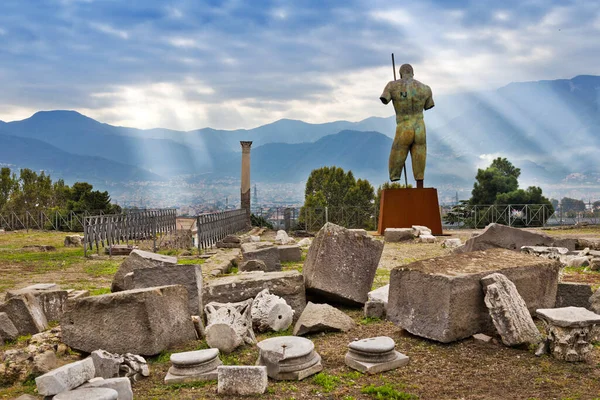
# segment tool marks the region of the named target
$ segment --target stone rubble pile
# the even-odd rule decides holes
[[[217,379],[217,368],[222,365],[219,355],[219,350],[215,348],[178,353],[173,353],[170,358],[172,365],[169,369],[164,381],[167,384],[212,380]]]
[[[385,336],[377,337],[359,340],[351,342],[348,346],[348,352],[346,353],[345,360],[346,365],[363,373],[374,374],[392,370],[408,364],[410,358],[396,351],[394,340]]]
[[[305,338],[293,336],[283,336],[266,339],[258,343],[259,352],[259,356],[256,364],[266,366],[268,376],[273,379],[278,380],[301,380],[319,372],[323,369],[320,355],[315,351],[313,342]]]

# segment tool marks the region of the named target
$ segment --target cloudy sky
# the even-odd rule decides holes
[[[378,97],[387,81],[392,79],[390,53],[395,52],[397,65],[406,62],[413,64],[416,78],[430,85],[435,95],[494,88],[516,81],[568,78],[582,74],[600,75],[600,1],[523,0],[489,1],[422,0],[410,2],[370,0],[319,1],[239,0],[217,1],[211,0],[1,0],[0,5],[0,120],[8,121],[26,118],[38,110],[73,109],[103,122],[142,128],[161,127],[190,130],[208,126],[221,129],[250,128],[286,117],[315,123],[343,119],[357,121],[370,116],[392,116],[393,108],[381,106]]]

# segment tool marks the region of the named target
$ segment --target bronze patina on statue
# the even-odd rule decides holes
[[[400,79],[391,81],[386,85],[379,99],[386,105],[392,100],[396,115],[396,132],[389,159],[389,174],[391,182],[400,180],[402,171],[405,166],[406,159],[409,151],[411,155],[413,174],[417,184],[417,188],[423,188],[423,184],[426,161],[426,131],[423,116],[423,111],[434,107],[431,88],[413,78],[413,69],[411,65],[405,64],[400,67]]]

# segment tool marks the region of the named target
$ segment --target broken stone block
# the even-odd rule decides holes
[[[120,365],[124,362],[124,358],[117,354],[113,354],[101,349],[92,352],[90,356],[93,360],[95,371],[95,377],[100,377],[106,379],[114,378],[119,376],[119,371]]]
[[[302,259],[302,248],[298,245],[283,245],[278,247],[280,262],[300,262]]]
[[[600,257],[595,257],[591,259],[590,264],[590,270],[593,271],[600,271]]]
[[[543,233],[533,232],[500,224],[492,223],[485,228],[481,234],[471,238],[461,247],[454,251],[458,253],[485,250],[493,248],[501,248],[518,251],[524,246],[564,247],[571,251],[576,250],[577,244],[577,239],[563,239],[547,235]]]
[[[474,339],[482,342],[487,343],[491,342],[493,339],[492,337],[482,333],[480,333],[473,335],[473,337]]]
[[[178,353],[174,353],[169,357],[172,364],[164,380],[165,384],[169,384],[200,381],[213,380],[217,379],[217,369],[222,363],[219,357],[219,350],[215,348]]]
[[[89,353],[100,348],[117,354],[130,353],[145,355],[155,355],[172,346],[196,339],[196,333],[190,317],[187,291],[183,286],[175,285],[143,289],[138,289],[69,301],[67,308],[61,320],[63,342],[72,348]]]
[[[69,235],[65,237],[64,242],[64,246],[67,247],[82,247],[83,243],[84,237],[80,235]]]
[[[260,260],[247,260],[249,261],[242,262],[239,268],[239,271],[244,272],[248,272],[259,271],[266,272],[267,268],[267,267],[264,261]]]
[[[298,245],[302,247],[308,247],[312,244],[311,239],[307,238],[304,238],[298,242]]]
[[[122,355],[123,359],[123,363],[119,366],[119,377],[126,377],[130,379],[132,383],[136,382],[150,375],[149,367],[147,361],[141,356],[136,354],[126,353]]]
[[[0,312],[0,340],[4,340],[4,341],[17,339],[19,335],[19,331],[18,330],[5,312]]]
[[[600,314],[600,289],[597,289],[593,295],[589,298],[590,305],[589,309],[593,312]]]
[[[231,303],[243,301],[255,297],[265,288],[269,289],[269,293],[282,297],[290,307],[295,311],[294,320],[299,317],[306,305],[305,291],[303,277],[298,271],[285,271],[283,272],[272,272],[268,273],[256,272],[229,276],[216,279],[209,281],[204,285],[203,296],[203,300],[206,305],[210,302]]]
[[[383,249],[384,243],[367,236],[356,234],[340,226],[328,222],[318,233],[309,250],[303,269],[304,281],[308,293],[333,301],[362,306],[367,300],[367,295],[372,286],[376,271]]]
[[[276,295],[270,294],[269,289],[263,289],[255,298],[252,303],[251,313],[253,328],[261,332],[270,331],[280,331],[288,329],[293,320],[294,310],[288,305],[284,299]]]
[[[264,366],[220,366],[217,368],[218,380],[218,395],[253,395],[265,393],[268,383],[267,368]]]
[[[384,236],[385,242],[397,242],[408,241],[414,239],[413,230],[412,228],[386,228],[384,232]]]
[[[131,385],[131,381],[125,377],[118,377],[116,378],[102,379],[92,382],[88,382],[82,385],[79,389],[94,388],[106,388],[114,390],[118,393],[118,400],[133,400],[133,394]]]
[[[0,305],[0,312],[6,313],[19,333],[19,335],[35,334],[48,329],[48,323],[42,308],[39,302],[32,293],[24,293],[20,295],[9,299],[4,303]]]
[[[217,242],[216,247],[219,248],[240,248],[241,246],[241,240],[238,236],[234,235],[229,235],[222,239],[221,241]]]
[[[387,308],[387,304],[389,295],[389,289],[390,285],[388,284],[383,286],[369,292],[368,295],[368,300],[371,301],[378,300],[384,302]]]
[[[367,374],[374,374],[396,369],[409,363],[409,358],[403,354],[395,351],[395,342],[390,338],[385,336],[377,337],[359,340],[352,342],[348,345],[348,351],[345,357],[345,364],[351,368]]]
[[[449,238],[451,239],[446,239],[443,241],[441,246],[444,248],[451,248],[451,249],[460,247],[462,244],[460,238]]]
[[[33,366],[32,373],[36,375],[44,374],[58,367],[58,360],[55,352],[51,350],[47,350],[42,353],[35,354],[33,358]]]
[[[250,345],[256,343],[256,339],[252,327],[251,310],[252,298],[243,302],[235,303],[223,303],[211,302],[206,305],[205,310],[207,321],[205,332],[207,344],[212,348],[216,348],[225,353],[230,353],[238,347],[245,343]]]
[[[365,303],[363,311],[366,318],[370,318],[385,319],[386,317],[386,303],[380,300],[369,300]]]
[[[514,284],[503,275],[499,273],[494,273],[482,278],[481,281],[485,295],[484,301],[489,310],[490,315],[497,330],[501,337],[504,344],[508,346],[514,346],[522,344],[538,344],[542,339],[540,333],[535,325],[524,301],[517,290]]]
[[[567,265],[565,266],[575,268],[586,267],[590,265],[590,259],[586,256],[582,256],[584,257],[574,257],[568,258]]]
[[[544,309],[538,309],[536,313],[543,320],[545,324],[550,352],[555,358],[569,362],[587,361],[591,357],[593,347],[592,343],[596,338],[596,330],[600,323],[600,315],[583,308],[577,307],[562,307],[564,308]]]
[[[276,244],[282,245],[286,245],[294,243],[295,241],[294,239],[289,237],[286,231],[282,230],[277,231],[277,232],[275,240]]]
[[[557,298],[555,307],[559,308],[571,306],[576,307],[582,307],[588,309],[591,307],[590,298],[593,294],[592,286],[590,284],[566,282],[558,282]]]
[[[63,392],[55,396],[52,400],[83,400],[81,399],[90,400],[116,400],[120,397],[116,390],[108,388],[79,388],[75,390]]]
[[[47,321],[59,321],[66,306],[66,303],[68,299],[68,291],[54,288],[45,289],[45,285],[33,285],[23,289],[7,291],[6,299],[19,296],[25,293],[30,293],[37,299],[46,317]],[[56,287],[58,285],[50,284]]]
[[[305,338],[292,336],[283,336],[266,339],[258,343],[259,355],[256,365],[265,365],[267,369],[267,375],[271,378],[277,380],[301,380],[319,372],[323,369],[320,355],[315,351],[313,342]]]
[[[569,249],[562,247],[535,246],[521,246],[521,252],[535,255],[541,257],[560,260],[561,258],[569,253]]]
[[[90,294],[89,290],[77,290],[69,289],[71,290],[67,290],[68,296],[68,300],[74,300],[79,298],[88,297]]]
[[[469,337],[477,333],[495,331],[490,315],[484,301],[484,295],[480,282],[481,278],[495,272],[501,273],[513,282],[525,302],[530,313],[539,308],[553,307],[555,303],[560,265],[558,261],[545,259],[504,249],[491,249],[486,251],[440,257],[419,261],[403,266],[394,268],[391,272],[387,314],[387,318],[409,332],[415,335],[446,343]]]
[[[424,243],[435,243],[436,239],[435,240],[435,236],[431,235],[424,234],[420,234],[419,237],[419,242]]]
[[[36,384],[39,394],[43,396],[51,396],[63,392],[71,390],[78,387],[95,376],[94,364],[91,358],[87,358],[80,361],[78,361],[62,366],[36,378],[35,379]]]
[[[200,265],[170,265],[134,270],[131,278],[131,282],[130,286],[126,284],[127,289],[137,289],[173,285],[183,285],[187,290],[189,303],[190,315],[199,315],[202,311],[202,288],[203,282],[202,273],[202,269]]]
[[[123,282],[125,275],[138,269],[169,266],[175,266],[177,263],[177,258],[140,250],[133,250],[120,266],[113,279],[111,287],[112,292],[127,290]]]
[[[422,235],[432,235],[432,230],[425,226],[412,225],[413,236],[415,237],[419,237]]]
[[[294,327],[293,334],[296,336],[301,336],[309,333],[324,332],[336,332],[340,331],[345,332],[353,329],[356,325],[353,319],[341,311],[327,304],[315,304],[309,301]]]
[[[280,263],[279,255],[279,251],[277,247],[271,245],[267,245],[259,243],[246,243],[242,245],[242,254],[244,261],[255,260],[264,261],[266,268],[265,272],[281,271],[282,267]]]

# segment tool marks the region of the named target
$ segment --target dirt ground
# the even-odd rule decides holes
[[[600,345],[595,346],[592,360],[588,363],[563,363],[548,356],[536,357],[529,348],[507,348],[498,342],[484,343],[470,338],[450,344],[442,344],[413,336],[386,321],[364,319],[360,309],[344,309],[357,323],[357,328],[347,333],[329,333],[310,336],[323,360],[324,372],[300,382],[278,382],[270,380],[266,395],[249,398],[277,399],[471,399],[600,399]],[[95,294],[106,293],[122,257],[85,259],[81,249],[65,249],[62,245],[65,233],[34,233],[18,232],[0,234],[0,293],[34,283],[55,282],[66,288],[89,289]],[[205,341],[195,341],[149,359],[151,377],[133,386],[135,399],[218,399],[215,382],[165,386],[162,381],[170,364],[168,360],[171,352],[206,348]],[[397,350],[409,356],[410,364],[397,370],[375,375],[364,375],[345,367],[344,356],[349,342],[357,339],[383,335],[391,336],[396,342]],[[416,261],[448,254],[450,250],[442,248],[439,244],[402,243],[398,244],[386,244],[374,284],[375,288],[388,283],[390,269]],[[254,365],[258,354],[256,347],[246,346],[221,357],[225,365]],[[586,271],[582,268],[564,270],[562,279],[566,281],[591,282],[600,285],[600,273]],[[0,387],[0,398],[14,398],[24,393],[35,394],[35,384],[31,381]],[[22,247],[29,244],[45,244],[57,246],[57,252],[37,253],[23,251]],[[600,229],[592,230],[587,229],[579,232],[589,238],[600,238]],[[25,339],[5,345],[2,350],[27,346]],[[452,231],[448,233],[465,240],[470,236],[470,232]],[[283,269],[300,269],[303,263],[286,263]],[[260,341],[272,335],[257,335]],[[577,235],[578,231],[568,231],[568,235]],[[72,361],[72,355],[63,362]]]

